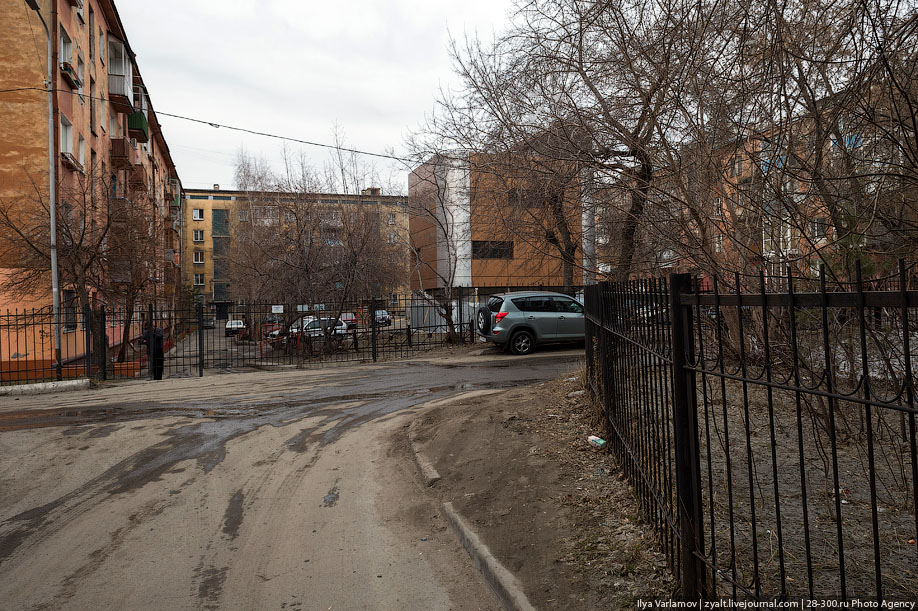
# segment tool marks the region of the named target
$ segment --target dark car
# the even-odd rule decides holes
[[[491,296],[486,305],[481,306],[476,313],[476,326],[479,336],[518,355],[528,354],[538,345],[546,344],[584,341],[584,324],[583,305],[575,299],[560,293],[525,291]]]
[[[212,329],[216,328],[216,321],[215,317],[203,317],[203,328],[208,329]]]
[[[375,310],[375,319],[377,326],[390,326],[392,323],[392,316],[385,310]]]

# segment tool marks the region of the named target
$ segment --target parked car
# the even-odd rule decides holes
[[[528,291],[524,292],[513,292],[491,296],[485,305],[481,306],[476,312],[476,326],[479,336],[517,355],[529,354],[537,345],[584,341],[584,328],[583,305],[575,299],[560,293]]]
[[[376,310],[375,313],[376,326],[390,326],[392,323],[392,317],[387,310]]]
[[[225,327],[225,336],[227,337],[235,335],[241,335],[245,331],[246,327],[245,322],[242,320],[235,319],[237,320],[227,320]]]
[[[203,317],[203,328],[208,329],[214,329],[216,326],[216,321],[215,317]]]
[[[351,312],[342,312],[338,319],[345,323],[348,330],[352,330],[358,327],[358,323],[357,316]]]
[[[282,345],[296,345],[307,341],[313,344],[329,341],[342,342],[347,335],[347,327],[344,322],[330,317],[322,318],[315,318],[310,316],[299,319],[290,326],[285,336],[279,340]]]
[[[272,314],[264,317],[261,323],[261,332],[264,338],[268,338],[272,332],[283,329],[283,317],[277,314]]]

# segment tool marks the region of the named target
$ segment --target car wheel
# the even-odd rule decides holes
[[[491,322],[491,312],[487,307],[483,306],[478,309],[476,320],[477,328],[481,334],[486,335],[490,332]]]
[[[518,331],[511,337],[510,344],[511,352],[516,355],[525,355],[531,353],[535,344],[533,335],[528,331]]]

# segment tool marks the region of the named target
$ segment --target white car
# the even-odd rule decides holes
[[[244,320],[228,320],[225,326],[225,336],[228,337],[234,335],[239,335],[245,330],[246,326]]]

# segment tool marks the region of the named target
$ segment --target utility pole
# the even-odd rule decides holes
[[[48,76],[45,84],[48,94],[48,125],[49,163],[49,198],[50,220],[50,249],[52,284],[52,307],[54,331],[54,364],[57,380],[62,379],[62,358],[61,349],[62,335],[60,311],[60,294],[58,274],[57,244],[55,174],[56,162],[54,154],[55,132],[53,105],[54,83],[54,66],[52,62],[52,32],[41,13],[37,0],[25,0],[27,5],[37,13],[46,31],[48,55]]]

